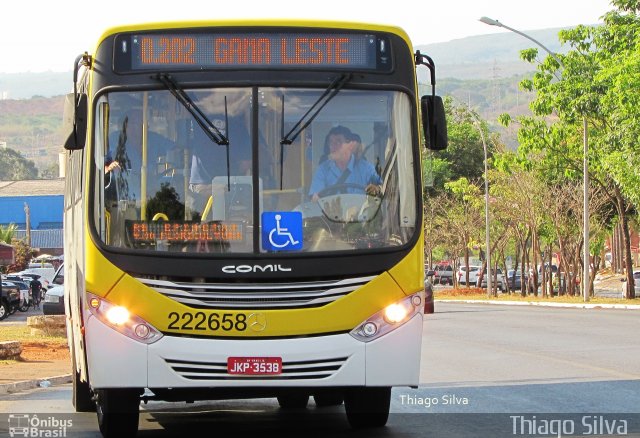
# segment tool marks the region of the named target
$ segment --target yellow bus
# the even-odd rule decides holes
[[[407,36],[400,28],[343,22],[227,21],[158,23],[112,28],[103,34],[93,53],[78,56],[74,68],[74,93],[66,98],[65,120],[68,127],[65,211],[65,298],[73,371],[73,400],[76,411],[96,411],[103,436],[130,434],[138,429],[140,400],[194,401],[225,398],[276,397],[282,409],[306,407],[311,396],[317,406],[343,405],[353,427],[381,426],[387,423],[392,386],[418,386],[423,313],[422,150],[447,147],[443,101],[434,94],[418,97],[416,67],[426,64],[435,85],[434,65],[429,57],[414,51]]]

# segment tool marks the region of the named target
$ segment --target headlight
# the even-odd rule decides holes
[[[113,304],[102,298],[87,292],[88,306],[91,314],[107,325],[134,340],[148,344],[158,341],[163,335],[150,324],[124,307]]]
[[[422,308],[423,296],[423,291],[404,298],[396,303],[392,303],[382,310],[373,315],[350,332],[351,336],[363,342],[369,342],[384,335],[400,326],[412,318],[415,314],[420,312]]]

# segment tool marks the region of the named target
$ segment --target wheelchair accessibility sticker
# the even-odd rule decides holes
[[[302,212],[262,212],[262,242],[264,250],[275,251],[301,250],[303,246],[303,237]]]

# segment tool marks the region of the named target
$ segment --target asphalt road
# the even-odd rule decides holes
[[[387,427],[376,431],[350,431],[342,407],[318,409],[311,402],[307,410],[288,412],[279,409],[275,400],[256,400],[186,404],[151,402],[142,408],[139,437],[151,437],[211,435],[214,430],[217,436],[300,436],[447,437],[560,436],[528,429],[534,424],[555,425],[565,429],[561,436],[612,436],[617,435],[640,436],[640,311],[594,309],[590,310],[476,305],[437,302],[435,314],[425,316],[421,384],[418,389],[394,388],[392,395],[392,413]],[[0,397],[0,426],[0,436],[9,429],[8,413],[37,413],[40,418],[70,419],[73,425],[66,430],[66,436],[98,436],[95,414],[71,414],[71,391],[68,385]]]

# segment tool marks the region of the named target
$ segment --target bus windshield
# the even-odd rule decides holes
[[[97,233],[104,245],[132,251],[168,251],[178,253],[251,253],[366,251],[405,245],[419,231],[415,171],[411,119],[412,109],[409,96],[399,91],[275,87],[199,88],[174,88],[173,84],[166,89],[147,91],[110,91],[97,98],[94,132],[94,221]]]

